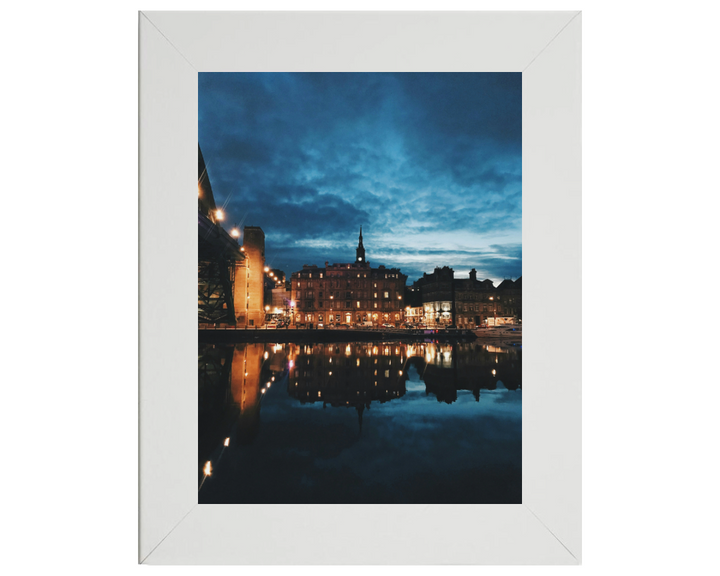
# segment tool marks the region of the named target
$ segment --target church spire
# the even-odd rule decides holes
[[[362,232],[362,226],[360,226],[359,242],[356,251],[356,263],[365,263],[365,250],[363,245]]]

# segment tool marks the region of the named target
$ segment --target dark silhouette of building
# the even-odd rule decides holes
[[[522,320],[522,290],[521,277],[517,281],[505,280],[496,288],[490,279],[478,280],[476,270],[472,268],[467,279],[454,278],[454,270],[446,266],[436,268],[432,274],[425,274],[415,284],[420,290],[425,322],[430,326],[440,326],[455,325],[462,328],[476,328],[499,323],[506,323]]]

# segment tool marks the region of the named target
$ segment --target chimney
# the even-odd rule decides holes
[[[469,278],[474,281],[478,280],[477,279],[477,273],[475,269],[474,268],[470,271],[469,276]]]

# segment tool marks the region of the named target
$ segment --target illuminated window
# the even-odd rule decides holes
[[[356,303],[356,307],[359,308],[360,308],[360,301],[357,301]]]

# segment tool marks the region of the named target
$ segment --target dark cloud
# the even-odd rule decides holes
[[[324,74],[203,73],[199,74],[199,138],[217,200],[226,204],[229,224],[260,225],[267,236],[266,253],[277,253],[278,265],[288,273],[307,263],[352,262],[359,227],[362,223],[370,262],[401,267],[411,280],[441,264],[460,269],[482,266],[494,280],[521,275],[521,249],[509,254],[495,247],[521,244],[521,75],[517,73]]]

